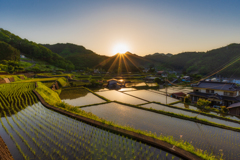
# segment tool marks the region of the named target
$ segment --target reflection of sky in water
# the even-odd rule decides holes
[[[219,154],[219,150],[222,149],[224,154],[223,158],[228,159],[240,159],[239,146],[240,136],[239,132],[232,131],[210,126],[190,121],[180,119],[147,111],[126,106],[114,103],[109,103],[111,104],[106,104],[88,107],[82,109],[86,111],[89,111],[98,116],[117,123],[123,125],[127,125],[132,126],[137,129],[146,130],[153,132],[155,132],[159,135],[161,134],[165,135],[172,136],[176,139],[180,139],[180,135],[182,135],[182,139],[191,143],[196,147],[204,150],[208,150],[209,153],[213,151],[214,154]]]
[[[127,94],[135,96],[141,98],[145,100],[147,100],[151,102],[152,101],[160,102],[166,104],[166,96],[156,93],[146,90],[136,90],[138,91],[126,92],[126,94]],[[167,97],[167,104],[172,103],[180,100],[172,98],[171,97]]]
[[[117,90],[122,92],[129,91],[137,90],[134,88],[122,88],[119,90]]]
[[[235,120],[238,120],[239,122],[240,118],[240,117],[233,116],[229,115],[222,115],[225,117]],[[172,105],[175,106],[183,108],[187,108],[188,105],[182,104],[184,103],[179,103]],[[191,109],[199,111],[199,109],[196,109],[198,108],[190,105],[189,105],[189,109]],[[206,112],[208,113],[220,116],[222,116],[220,113],[212,112]]]
[[[135,82],[131,83],[126,83],[125,85],[126,87],[139,86],[146,86],[146,84],[149,86],[157,86],[157,84],[156,83],[152,83],[138,82],[133,83]]]
[[[80,106],[99,103],[105,102],[104,100],[98,97],[84,89],[75,89],[71,90],[70,89],[66,90],[63,90],[61,94],[60,95],[61,100],[71,105],[76,106]]]
[[[186,115],[192,117],[196,117],[196,116],[201,119],[205,119],[209,121],[221,124],[228,126],[235,127],[240,127],[240,124],[238,123],[231,122],[229,121],[222,120],[215,118],[203,115],[196,113],[194,113],[182,110],[169,107],[166,106],[153,103],[149,103],[151,104],[142,105],[142,107],[155,109],[158,110],[162,110],[167,112],[171,112],[173,113]]]
[[[95,93],[100,94],[98,95],[102,96],[112,101],[114,101],[114,100],[126,103],[135,104],[142,104],[147,102],[142,100],[141,100],[137,98],[124,94],[124,93],[113,90],[109,90],[111,91],[97,92]]]

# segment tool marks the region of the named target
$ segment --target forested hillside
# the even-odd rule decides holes
[[[52,45],[46,44],[44,44],[42,45],[48,48],[52,51],[62,56],[67,60],[71,61],[75,66],[76,69],[83,69],[87,67],[89,67],[91,68],[96,66],[109,57],[105,56],[99,55],[90,50],[89,50],[82,46],[68,43],[64,44],[60,43],[57,44]]]
[[[196,73],[204,75],[206,75],[210,73],[213,73],[219,70],[229,64],[235,60],[240,57],[240,44],[232,44],[216,49],[215,49],[205,52],[187,52],[176,54],[170,57],[160,54],[148,55],[144,57],[144,58],[160,63],[167,68],[175,70],[187,71],[185,72],[189,73]],[[227,76],[240,77],[240,60],[220,72],[218,73],[223,76]]]
[[[0,41],[3,41],[8,44],[17,49],[22,53],[26,55],[27,57],[31,58],[35,58],[40,60],[45,61],[57,67],[66,69],[71,70],[75,69],[74,68],[74,65],[69,61],[64,59],[64,58],[57,54],[52,52],[51,50],[41,45],[31,41],[26,40],[28,39],[23,39],[16,35],[8,31],[1,28],[0,29]]]
[[[0,61],[2,60],[6,60],[19,61],[20,57],[20,51],[16,49],[10,45],[2,41],[0,41]]]

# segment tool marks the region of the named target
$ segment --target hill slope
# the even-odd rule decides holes
[[[10,45],[2,41],[0,41],[0,60],[8,60],[19,61],[20,59],[20,51],[16,49]]]
[[[63,57],[67,60],[71,61],[75,66],[76,69],[82,69],[88,67],[92,68],[93,67],[97,66],[100,63],[108,58],[109,57],[105,56],[99,55],[90,50],[87,49],[82,46],[77,45],[69,43],[64,44],[60,43],[52,45],[46,44],[44,44],[42,45],[48,48],[52,51],[58,54]]]
[[[45,61],[57,67],[63,68],[71,70],[75,69],[74,68],[74,66],[70,61],[66,60],[62,57],[55,53],[54,53],[49,49],[41,45],[31,41],[26,40],[28,39],[23,39],[16,35],[8,31],[1,28],[0,29],[0,41],[3,41],[8,44],[17,49],[21,52],[25,54],[27,57],[34,58]]]

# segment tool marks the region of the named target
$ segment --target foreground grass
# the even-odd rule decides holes
[[[74,113],[74,114],[82,116],[97,121],[101,122],[108,125],[127,130],[150,137],[161,140],[178,147],[183,149],[200,157],[204,159],[211,160],[222,159],[221,157],[217,157],[212,154],[207,153],[207,152],[200,149],[194,148],[193,145],[187,142],[181,141],[177,141],[171,136],[158,136],[155,134],[150,132],[139,130],[129,126],[125,126],[119,125],[111,121],[108,121],[95,115],[90,112],[87,112],[75,107],[61,101],[57,93],[48,88],[40,82],[37,82],[38,88],[37,86],[36,90],[44,99],[47,103],[54,106],[62,109],[66,111]],[[93,93],[92,90],[87,89]]]

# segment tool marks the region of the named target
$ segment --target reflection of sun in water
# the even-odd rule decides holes
[[[118,44],[114,46],[113,50],[113,54],[117,54],[118,53],[122,54],[127,52],[128,50],[129,52],[129,49],[127,45],[123,44]]]

